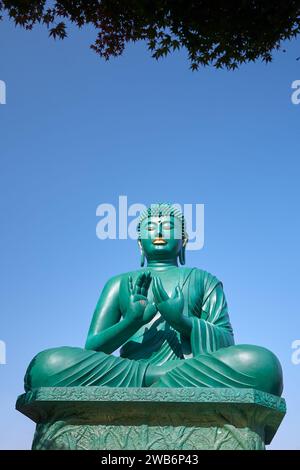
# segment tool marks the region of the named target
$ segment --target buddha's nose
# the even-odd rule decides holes
[[[163,234],[162,236],[162,224],[159,224],[158,229],[157,237],[160,238],[162,238]]]

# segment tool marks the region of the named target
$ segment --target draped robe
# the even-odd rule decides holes
[[[151,387],[233,387],[254,388],[278,395],[282,393],[282,373],[279,361],[271,352],[262,347],[247,345],[235,345],[222,283],[214,276],[207,272],[196,268],[180,268],[180,283],[184,298],[184,315],[190,318],[192,323],[191,337],[187,339],[169,325],[158,312],[152,321],[141,328],[120,348],[120,356],[78,348],[68,347],[55,348],[43,351],[36,356],[29,366],[25,378],[25,390],[40,386],[85,386],[90,385],[118,387],[144,387],[148,366],[155,366],[163,368],[171,364],[175,367],[167,371]],[[120,289],[119,300],[121,313],[125,312],[128,298],[125,287],[128,276],[123,274]],[[149,289],[148,299],[153,300]]]

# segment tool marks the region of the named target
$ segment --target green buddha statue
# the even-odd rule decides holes
[[[84,349],[73,347],[59,347],[40,352],[30,363],[25,378],[25,391],[41,387],[97,386],[116,387],[229,387],[253,388],[280,396],[283,388],[281,366],[275,355],[263,347],[248,345],[235,345],[222,283],[213,275],[200,269],[185,267],[185,249],[188,241],[183,214],[171,204],[153,204],[141,215],[138,227],[138,242],[141,252],[141,268],[135,271],[117,275],[106,283],[95,310]],[[119,356],[111,354],[119,349]]]

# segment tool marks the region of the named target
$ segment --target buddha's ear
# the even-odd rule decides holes
[[[183,240],[182,246],[179,252],[179,260],[181,265],[185,265],[185,252],[187,241],[187,240],[185,237]]]
[[[141,253],[140,266],[143,267],[145,263],[145,256],[143,248],[140,240],[138,238],[138,243],[140,250]]]

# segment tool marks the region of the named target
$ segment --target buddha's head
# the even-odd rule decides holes
[[[185,247],[188,240],[188,236],[185,229],[185,221],[182,212],[176,207],[168,203],[158,203],[152,205],[141,214],[138,226],[138,242],[141,252],[141,264],[143,267],[146,257],[148,261],[156,261],[171,260],[177,263],[177,257],[181,264],[185,264]]]

